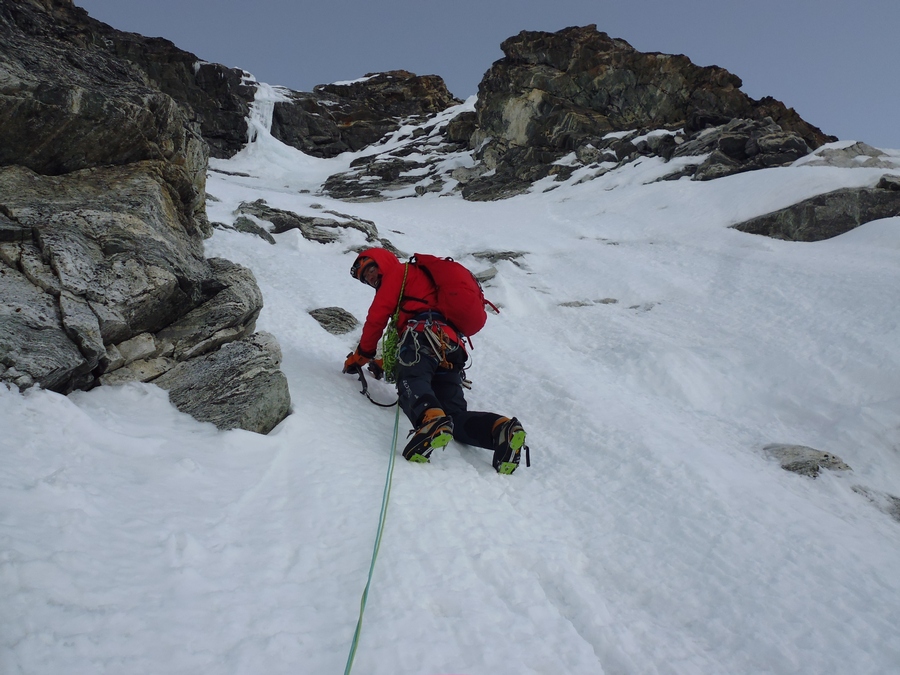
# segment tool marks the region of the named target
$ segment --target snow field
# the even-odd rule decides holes
[[[728,225],[837,187],[874,184],[883,171],[798,166],[743,174],[707,183],[651,182],[666,170],[659,162],[645,161],[596,179],[494,203],[469,203],[450,195],[351,205],[314,195],[318,183],[354,158],[311,159],[261,134],[242,154],[212,167],[251,177],[210,173],[210,220],[231,222],[238,203],[258,199],[306,215],[321,214],[314,204],[371,220],[402,251],[452,255],[477,272],[491,265],[469,254],[487,249],[525,252],[516,262],[500,261],[485,294],[503,309],[474,340],[470,407],[519,416],[528,431],[534,466],[505,478],[492,472],[488,452],[452,443],[426,467],[397,462],[388,517],[353,673],[551,674],[892,673],[900,661],[899,524],[852,490],[853,484],[900,495],[900,330],[900,218],[871,223],[832,240],[808,245],[770,240],[727,229]],[[207,255],[226,257],[253,269],[266,301],[257,327],[277,335],[295,410],[270,436],[216,430],[175,411],[157,387],[135,384],[64,396],[0,391],[3,462],[0,476],[0,672],[57,673],[340,673],[347,657],[371,555],[395,415],[369,404],[340,368],[359,335],[329,336],[306,312],[339,305],[363,320],[372,294],[347,274],[363,234],[348,229],[340,243],[323,245],[286,231],[274,247],[254,236],[219,229],[207,243]],[[785,472],[760,449],[773,442],[800,443],[838,454],[855,469],[850,476],[825,472],[815,481]],[[392,401],[392,389],[370,380],[372,396]],[[399,446],[410,426],[401,418]]]

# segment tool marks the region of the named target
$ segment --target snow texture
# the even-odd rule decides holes
[[[900,665],[900,525],[864,495],[900,493],[900,218],[874,222],[831,240],[808,244],[772,240],[728,229],[730,225],[836,188],[875,185],[884,169],[801,166],[755,171],[707,182],[652,182],[672,168],[647,158],[592,180],[540,183],[528,194],[500,202],[470,204],[454,194],[349,205],[314,194],[328,175],[348,169],[353,153],[328,160],[310,158],[271,139],[260,114],[254,118],[255,142],[231,160],[213,160],[209,189],[209,220],[231,223],[240,202],[258,200],[308,216],[329,208],[372,221],[399,249],[453,256],[478,273],[491,264],[470,254],[487,250],[525,252],[516,261],[499,260],[485,294],[503,309],[474,340],[470,407],[519,416],[527,431],[534,466],[499,477],[485,451],[452,443],[427,466],[397,462],[387,520],[353,672],[369,674],[715,675],[725,673],[888,675]],[[66,396],[40,391],[0,391],[0,671],[12,675],[338,673],[346,663],[372,552],[395,414],[369,404],[341,367],[360,330],[336,337],[322,329],[308,310],[339,305],[363,319],[372,293],[347,274],[363,233],[349,229],[330,245],[307,241],[295,230],[276,235],[277,246],[250,234],[218,229],[206,253],[251,267],[267,302],[257,325],[280,340],[295,411],[268,436],[216,429],[178,412],[152,383],[105,387]],[[841,457],[853,470],[805,477],[785,471],[762,450],[772,443],[803,445]],[[371,394],[390,401],[389,386],[371,381]],[[279,94],[268,89],[259,98],[267,107]]]

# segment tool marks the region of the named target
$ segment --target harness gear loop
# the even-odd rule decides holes
[[[423,333],[427,341],[436,355],[439,356],[441,361],[440,366],[444,368],[451,368],[452,366],[448,360],[447,355],[452,353],[459,349],[459,345],[452,342],[440,326],[444,325],[439,322],[434,322],[430,319],[425,322]]]

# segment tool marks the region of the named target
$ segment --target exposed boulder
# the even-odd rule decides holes
[[[442,78],[434,75],[418,76],[403,69],[380,73],[371,73],[356,81],[318,85],[312,93],[295,92],[290,95],[291,101],[276,103],[273,115],[272,136],[311,155],[322,157],[333,157],[345,151],[357,151],[382,139],[386,134],[396,131],[405,119],[433,115],[461,102],[447,90]]]
[[[814,478],[818,475],[821,469],[826,469],[834,471],[847,471],[851,468],[839,457],[833,454],[820,451],[806,446],[783,444],[771,444],[764,447],[763,451],[769,456],[779,461],[782,468],[788,471]]]
[[[350,332],[354,330],[359,326],[359,322],[352,314],[340,307],[327,307],[310,310],[309,313],[326,331],[334,335],[342,335]]]
[[[401,253],[388,239],[380,237],[375,223],[358,217],[329,210],[322,212],[337,217],[329,218],[318,216],[302,216],[294,212],[269,206],[262,198],[253,202],[242,202],[236,211],[238,216],[233,227],[238,230],[238,220],[250,215],[259,220],[271,223],[271,228],[265,230],[266,233],[279,234],[296,228],[305,239],[321,243],[331,243],[341,240],[342,230],[356,230],[364,234],[367,244],[386,248],[399,255]]]
[[[900,178],[886,174],[875,188],[846,188],[815,196],[783,209],[748,220],[732,226],[739,231],[793,241],[818,241],[837,236],[868,222],[900,215]]]
[[[212,224],[217,227],[221,227],[225,229],[233,229],[237,231],[253,234],[262,238],[272,245],[277,244],[274,238],[265,227],[254,220],[244,215],[237,217],[231,226],[221,223]]]
[[[815,153],[802,162],[804,166],[833,166],[843,168],[869,168],[900,169],[900,159],[888,155],[880,150],[862,142],[857,142],[847,145],[836,144],[818,148]]]
[[[241,340],[227,343],[215,351],[179,364],[152,382],[168,391],[170,400],[182,411],[199,420],[211,422],[221,429],[239,428],[266,434],[290,413],[290,397],[286,378],[279,367],[282,357],[277,340],[268,333],[260,332]]]

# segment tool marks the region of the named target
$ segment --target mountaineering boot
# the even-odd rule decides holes
[[[526,433],[517,419],[504,417],[495,422],[492,430],[494,451],[493,460],[493,467],[501,474],[510,474],[514,472],[520,463],[520,452],[525,443]]]
[[[427,463],[434,448],[443,448],[452,440],[453,428],[452,420],[439,408],[433,408],[425,411],[420,424],[407,444],[403,452],[403,457],[409,461],[419,463]]]

